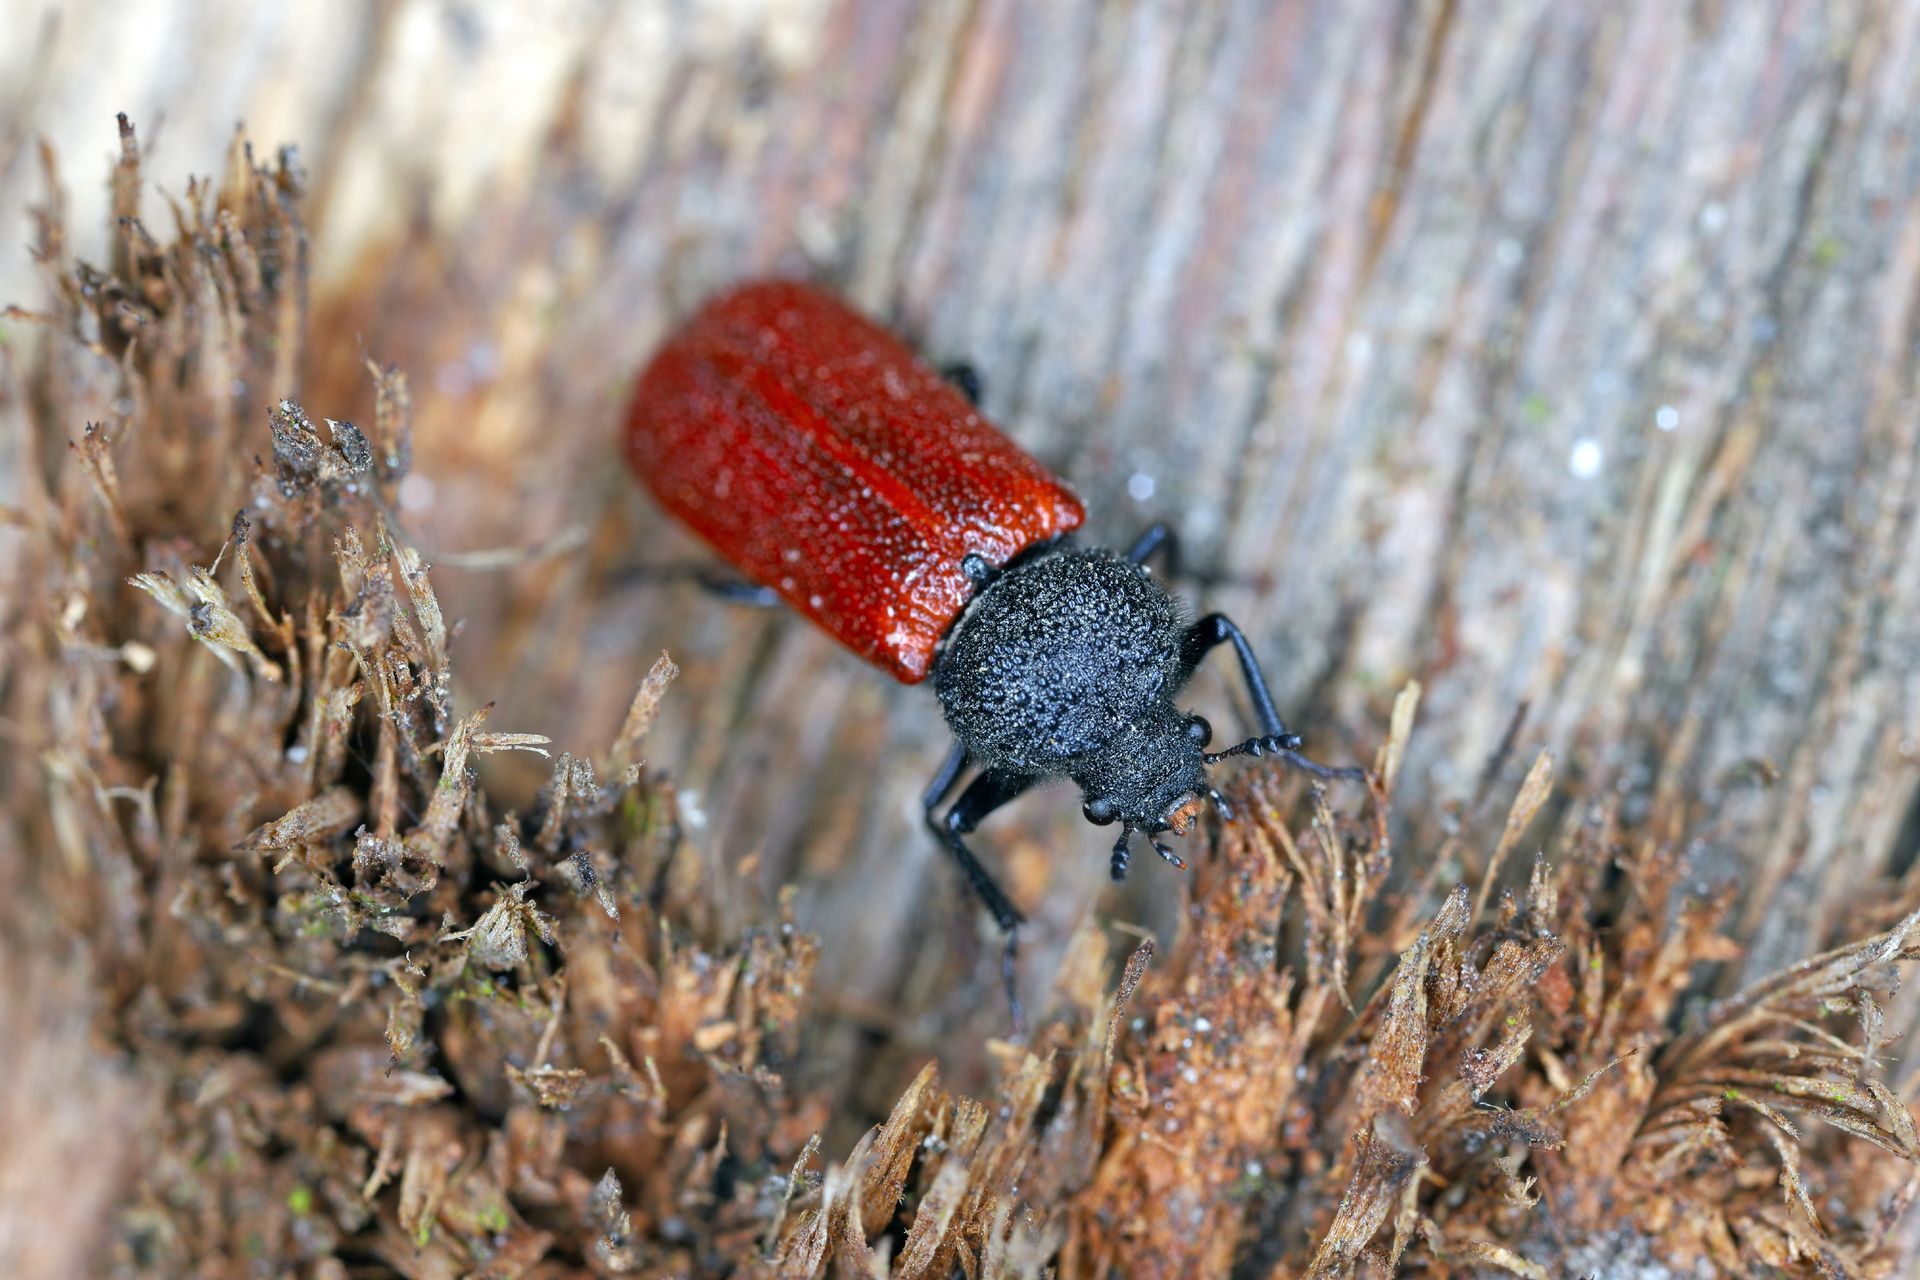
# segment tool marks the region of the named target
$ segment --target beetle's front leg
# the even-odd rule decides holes
[[[1182,680],[1189,678],[1211,649],[1223,643],[1232,643],[1258,720],[1264,735],[1285,741],[1286,748],[1290,750],[1300,746],[1300,739],[1287,731],[1275,707],[1264,676],[1249,642],[1237,626],[1223,614],[1212,613],[1194,623],[1184,634],[1181,647],[1180,667]]]
[[[1332,767],[1321,764],[1297,753],[1302,739],[1287,730],[1276,709],[1258,660],[1242,631],[1223,614],[1215,613],[1204,617],[1189,628],[1183,638],[1181,653],[1181,679],[1189,677],[1208,652],[1222,643],[1232,643],[1263,734],[1206,757],[1209,764],[1234,755],[1276,755],[1300,770],[1324,779],[1364,780],[1366,772],[1358,767]]]
[[[1015,983],[1018,930],[1025,918],[963,840],[991,813],[1033,787],[1036,778],[989,769],[973,780],[942,818],[937,815],[938,805],[965,763],[965,752],[957,747],[926,792],[926,817],[933,830],[955,860],[973,893],[981,900],[1006,936],[1001,968],[1017,1035],[1025,1032],[1025,1019]]]

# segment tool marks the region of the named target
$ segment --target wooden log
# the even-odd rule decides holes
[[[1106,539],[1166,516],[1266,657],[1282,703],[1323,757],[1358,758],[1382,736],[1390,695],[1410,676],[1429,689],[1403,792],[1404,858],[1415,866],[1524,705],[1517,761],[1494,788],[1506,795],[1536,747],[1554,748],[1569,789],[1616,788],[1631,813],[1675,797],[1704,825],[1699,875],[1743,880],[1750,975],[1798,958],[1913,895],[1883,885],[1920,847],[1920,500],[1915,301],[1920,297],[1920,132],[1912,128],[1920,9],[1898,4],[1245,0],[1104,4],[1091,0],[785,3],[537,10],[214,6],[185,27],[186,4],[121,21],[106,4],[72,4],[30,55],[56,71],[16,79],[0,161],[0,203],[16,211],[33,188],[30,130],[60,138],[83,217],[115,106],[144,104],[164,126],[158,169],[208,169],[233,116],[303,145],[318,202],[316,307],[304,401],[318,412],[365,412],[361,349],[413,370],[420,414],[418,534],[432,548],[536,542],[581,521],[592,553],[505,572],[446,575],[467,699],[501,698],[496,723],[610,743],[630,689],[663,646],[685,667],[647,754],[679,777],[718,885],[755,853],[758,881],[722,900],[746,920],[775,883],[801,878],[805,921],[829,937],[822,970],[848,1009],[885,1021],[931,1005],[996,1025],[987,965],[960,991],[937,963],[977,918],[917,822],[917,790],[943,749],[936,711],[791,622],[729,613],[687,593],[614,589],[620,562],[695,554],[618,472],[611,443],[627,378],[676,315],[728,280],[774,270],[823,276],[941,358],[971,358],[987,378],[986,409],[1081,488]],[[981,840],[1038,920],[1028,981],[1038,987],[1069,925],[1098,901],[1172,923],[1141,900],[1101,900],[1102,857],[1064,795],[1042,793]],[[182,71],[194,51],[215,53],[220,112]],[[15,254],[3,278],[10,299],[32,289]]]

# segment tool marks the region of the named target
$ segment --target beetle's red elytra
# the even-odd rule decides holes
[[[802,283],[777,281],[745,285],[708,304],[660,349],[642,376],[628,416],[626,442],[632,466],[664,506],[730,562],[857,653],[909,684],[929,676],[938,644],[976,590],[963,565],[971,555],[995,569],[1081,525],[1085,509],[1068,488],[982,416],[953,385],[917,359],[900,341],[841,302]]]

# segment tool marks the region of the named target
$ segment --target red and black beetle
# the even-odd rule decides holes
[[[1176,544],[1164,524],[1149,528],[1123,553],[1074,544],[1085,511],[1073,492],[978,413],[967,394],[849,306],[801,282],[749,283],[709,303],[664,345],[641,376],[626,422],[631,466],[665,506],[757,584],[729,592],[740,599],[784,600],[847,646],[907,684],[931,679],[957,742],[923,796],[928,823],[1007,936],[1008,990],[1020,913],[964,842],[983,818],[1042,780],[1065,775],[1081,786],[1088,821],[1121,826],[1110,856],[1113,879],[1124,878],[1136,832],[1172,864],[1185,865],[1157,835],[1186,832],[1207,800],[1227,810],[1206,769],[1227,756],[1273,754],[1319,777],[1363,777],[1306,760],[1276,711],[1252,647],[1230,619],[1215,612],[1195,621],[1143,565],[1157,551],[1172,561]],[[1208,752],[1209,724],[1174,701],[1207,652],[1224,643],[1233,646],[1262,732],[1223,751]],[[980,770],[942,817],[938,808],[969,765]]]

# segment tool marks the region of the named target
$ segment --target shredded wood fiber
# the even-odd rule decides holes
[[[1687,1274],[1899,1275],[1889,1235],[1915,1194],[1920,1133],[1878,1072],[1891,1038],[1880,1003],[1901,964],[1920,957],[1916,917],[1711,1004],[1690,994],[1738,950],[1724,889],[1696,897],[1673,815],[1628,824],[1606,794],[1574,803],[1517,890],[1508,889],[1554,777],[1542,756],[1494,848],[1454,845],[1436,866],[1396,866],[1388,813],[1420,691],[1402,693],[1366,790],[1318,791],[1251,769],[1192,879],[1185,929],[1127,954],[1091,928],[1077,936],[1032,1044],[1003,1047],[995,1097],[949,1094],[932,1062],[850,1149],[822,1146],[830,1106],[810,1090],[815,940],[776,902],[740,933],[705,902],[664,762],[642,763],[645,734],[676,673],[663,656],[614,742],[577,742],[564,724],[499,724],[455,671],[430,569],[393,512],[412,454],[406,373],[368,363],[379,411],[361,428],[298,401],[297,371],[311,344],[352,344],[353,334],[309,331],[301,173],[236,145],[218,182],[187,186],[166,229],[140,223],[141,154],[129,129],[113,179],[118,222],[103,266],[71,259],[56,196],[36,233],[52,295],[9,373],[31,414],[0,680],[9,746],[0,768],[10,837],[26,855],[4,911],[16,944],[78,955],[101,1049],[150,1106],[112,1105],[96,1138],[125,1152],[97,1265],[116,1274],[514,1275],[1111,1277],[1604,1274],[1622,1258]],[[531,808],[504,810],[481,783],[480,758],[499,751],[548,754],[553,777]],[[71,406],[103,386],[122,409],[106,422],[76,421]],[[1463,864],[1487,875],[1446,887]]]

